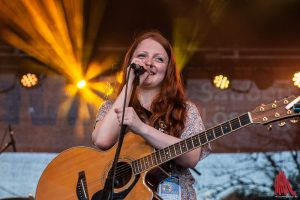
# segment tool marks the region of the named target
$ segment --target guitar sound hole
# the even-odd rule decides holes
[[[132,174],[132,170],[131,165],[125,162],[118,162],[115,176],[114,188],[120,188],[124,186],[130,181]],[[110,172],[108,173],[111,173],[111,169]]]

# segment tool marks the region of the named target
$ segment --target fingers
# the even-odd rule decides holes
[[[126,109],[125,107],[124,120],[124,124],[125,124],[133,120],[129,120],[132,119],[134,115],[134,111],[132,107],[127,107]],[[117,118],[117,119],[120,125],[122,119],[123,113],[123,109],[121,108],[115,108],[114,110],[116,114]]]
[[[123,112],[121,111],[124,109],[119,108],[115,108],[114,110],[116,114],[119,125],[121,123],[122,115]]]
[[[143,63],[140,59],[135,58],[131,60],[133,61],[130,63],[134,63],[139,65],[145,67],[144,61]]]
[[[118,122],[119,122],[120,125],[121,123],[121,122],[123,115],[123,109],[121,108],[115,108],[114,110],[116,114]],[[129,110],[128,112],[126,107],[124,115],[124,124],[126,120],[127,119],[129,114],[128,115]]]
[[[141,130],[143,123],[140,119],[135,111],[132,107],[126,107],[124,111],[122,108],[115,108],[114,110],[116,114],[116,116],[120,127],[123,124],[128,126],[129,129],[134,132],[138,134],[141,133]],[[122,118],[124,112],[124,119],[122,124],[122,119]]]

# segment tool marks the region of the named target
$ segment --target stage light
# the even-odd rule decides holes
[[[296,85],[299,89],[300,87],[300,72],[296,72],[294,75],[292,80],[293,80],[295,87]]]
[[[38,85],[39,81],[38,75],[33,73],[27,73],[20,76],[20,82],[22,86],[26,88],[30,88],[34,87]]]
[[[82,80],[77,83],[77,87],[80,89],[84,88],[86,85],[86,81],[84,80]]]
[[[229,88],[230,82],[229,78],[227,76],[223,75],[218,75],[213,78],[213,83],[215,87],[221,89],[221,90]]]

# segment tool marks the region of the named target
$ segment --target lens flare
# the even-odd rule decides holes
[[[203,6],[206,7],[207,12],[205,14],[205,18],[207,17],[211,23],[216,24],[219,22],[224,12],[227,5],[226,1],[202,1],[194,9],[184,13],[184,17],[180,18],[174,18],[173,37],[173,42],[174,50],[176,61],[179,71],[181,71],[186,65],[194,54],[198,49],[201,44],[205,39],[206,35],[210,33],[206,26],[202,22],[202,17],[199,16],[200,13],[202,13]]]
[[[84,88],[86,85],[86,81],[84,80],[82,80],[77,83],[77,87],[80,89]]]
[[[104,96],[108,95],[106,87],[102,88],[90,89],[91,79],[98,77],[104,72],[110,69],[113,57],[96,63],[91,61],[95,42],[105,7],[106,1],[99,1],[92,6],[88,6],[89,1],[81,0],[48,1],[30,0],[2,0],[0,3],[0,36],[2,40],[19,50],[42,63],[67,78],[68,82],[74,84],[67,84],[65,90],[66,94],[68,98],[62,103],[60,115],[66,116],[75,98],[80,94],[80,109],[78,109],[78,123],[84,123],[91,114],[87,114],[91,109],[87,109],[90,104],[97,108],[103,101]],[[86,80],[85,87],[83,81],[79,85],[80,89],[76,87],[76,83],[81,80]],[[76,130],[82,135],[81,126]],[[105,84],[107,80],[102,80]]]

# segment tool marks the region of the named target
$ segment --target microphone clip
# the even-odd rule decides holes
[[[131,63],[130,66],[134,71],[135,75],[136,76],[140,76],[141,75],[146,71],[143,66],[139,65],[135,63]]]

